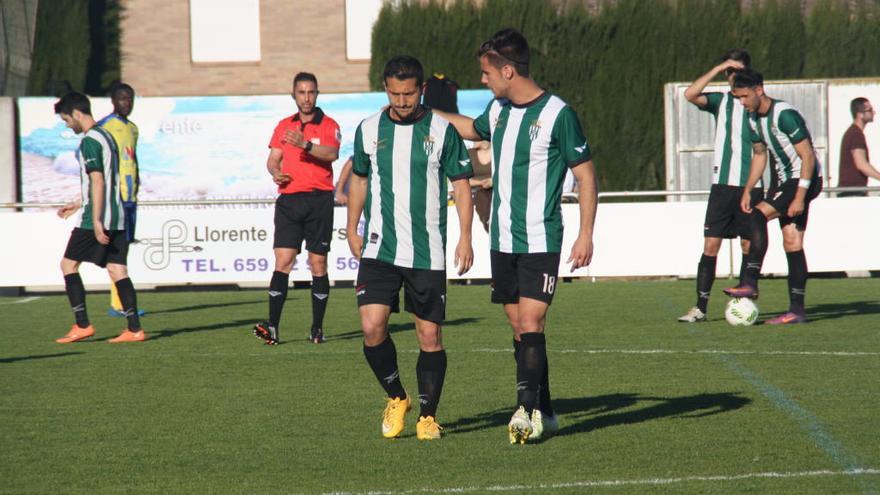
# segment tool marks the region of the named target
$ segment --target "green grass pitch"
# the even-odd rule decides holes
[[[290,292],[281,328],[282,346],[264,346],[249,331],[267,312],[265,291],[145,292],[138,295],[150,341],[142,344],[107,344],[124,326],[123,320],[106,316],[107,293],[90,294],[87,300],[97,335],[88,341],[63,346],[53,341],[67,331],[73,319],[64,295],[0,300],[0,493],[252,493],[259,494],[380,493],[585,493],[879,493],[880,477],[880,279],[811,279],[807,299],[811,323],[778,328],[762,325],[735,329],[724,322],[721,288],[733,282],[717,280],[706,324],[680,324],[674,320],[694,303],[694,281],[578,282],[560,284],[547,324],[552,391],[562,427],[558,435],[535,445],[509,445],[505,431],[515,400],[511,336],[500,307],[489,304],[489,286],[451,286],[444,340],[448,353],[448,373],[438,415],[446,437],[433,443],[415,440],[416,409],[410,413],[403,437],[391,441],[380,438],[382,392],[364,361],[353,289],[333,289],[325,327],[328,341],[320,347],[306,342],[311,314],[307,289]],[[390,320],[405,386],[415,394],[416,339],[410,315],[403,313]],[[787,309],[785,280],[767,280],[761,284],[761,321]]]

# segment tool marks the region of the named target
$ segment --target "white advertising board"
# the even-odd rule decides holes
[[[144,209],[140,212],[136,236],[143,242],[130,246],[129,271],[136,284],[161,285],[267,283],[273,270],[273,208],[228,210],[186,209],[165,210]],[[596,222],[593,265],[572,272],[566,262],[577,233],[578,205],[563,204],[565,232],[559,275],[581,277],[693,276],[703,247],[702,228],[705,202],[665,203],[600,204]],[[880,270],[880,230],[866,227],[865,219],[880,217],[880,197],[819,199],[812,203],[805,247],[811,272]],[[62,288],[63,280],[58,267],[73,223],[59,218],[51,211],[0,214],[0,228],[23,235],[10,235],[0,246],[0,287],[39,286]],[[337,207],[328,265],[331,281],[355,280],[358,263],[348,250],[345,226],[345,210]],[[490,279],[489,238],[477,221],[473,227],[475,266],[461,278]],[[782,274],[788,272],[777,221],[769,224],[770,241],[763,273]],[[450,279],[459,278],[452,263],[458,238],[457,213],[451,206],[448,213],[447,273]],[[738,273],[740,260],[739,246],[725,246],[719,255],[717,272],[720,277]],[[85,283],[106,286],[106,273],[87,263],[81,269]],[[292,272],[292,280],[311,280],[311,276],[303,256]]]

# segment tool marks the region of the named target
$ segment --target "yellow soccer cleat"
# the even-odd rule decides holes
[[[432,416],[420,416],[416,427],[417,433],[417,438],[420,440],[433,440],[440,439],[442,435],[441,432],[443,429],[439,424],[435,422],[435,418]]]
[[[512,416],[508,426],[509,438],[511,444],[517,444],[515,443],[525,444],[532,433],[532,424],[529,416],[526,412],[523,406],[520,406]]]
[[[404,421],[405,415],[411,408],[411,399],[408,397],[404,399],[397,398],[391,399],[386,399],[387,403],[383,413],[382,430],[383,437],[388,438],[393,438],[398,437],[405,427]]]

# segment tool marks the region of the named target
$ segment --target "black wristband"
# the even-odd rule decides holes
[[[307,141],[304,147],[304,149],[306,152],[310,152],[311,151],[313,147],[313,143],[311,141]]]

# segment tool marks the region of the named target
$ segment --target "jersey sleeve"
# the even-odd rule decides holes
[[[269,144],[269,148],[276,149],[281,149],[283,146],[282,139],[284,136],[284,126],[280,122],[276,127],[274,131],[271,139]]]
[[[353,161],[352,169],[352,173],[365,178],[368,174],[370,166],[370,156],[364,151],[363,140],[362,123],[359,124],[355,133]]]
[[[723,99],[723,94],[716,92],[712,92],[710,93],[703,93],[700,95],[706,97],[707,103],[705,107],[697,106],[699,110],[707,112],[713,115],[717,116]]]
[[[469,178],[474,176],[473,166],[472,166],[469,155],[461,137],[453,125],[449,124],[446,129],[445,133],[443,150],[440,159],[441,167],[446,176],[452,181]]]
[[[322,145],[338,148],[340,147],[341,139],[341,133],[339,125],[333,120],[332,125],[326,126],[322,140]]]
[[[492,99],[486,107],[483,113],[473,121],[473,126],[476,133],[484,140],[489,140],[491,136],[491,132],[489,119],[490,111],[494,102]]]
[[[87,173],[96,172],[104,173],[103,158],[103,152],[101,144],[93,138],[87,136],[83,138],[81,145],[83,164]]]
[[[792,144],[796,144],[810,137],[803,118],[800,113],[792,109],[788,109],[780,113],[778,120],[778,127],[790,140]]]
[[[586,139],[578,118],[574,110],[569,106],[565,106],[561,111],[555,122],[552,133],[551,140],[558,143],[561,156],[565,164],[569,167],[573,167],[591,159],[591,151]]]

